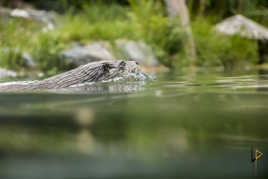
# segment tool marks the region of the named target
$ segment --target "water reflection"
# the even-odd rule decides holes
[[[94,152],[96,148],[96,142],[93,136],[90,131],[86,129],[83,129],[79,131],[77,135],[77,145],[76,143],[78,150],[79,151],[86,154],[90,154]]]
[[[64,89],[50,90],[50,92],[60,93],[64,93],[71,94],[69,93],[79,94],[77,93],[84,94],[89,94],[87,93],[96,94],[105,94],[109,93],[109,94],[128,93],[135,92],[144,90],[144,86],[146,83],[147,82],[143,80],[141,81],[122,81],[114,82],[94,83],[87,83],[73,86]]]
[[[105,84],[96,94],[86,90],[77,92],[60,94],[49,93],[19,94],[0,94],[0,178],[123,178],[176,178],[180,177],[195,178],[202,176],[209,178],[239,178],[260,176],[267,177],[267,168],[268,164],[265,155],[268,151],[268,109],[268,93],[265,89],[268,84],[267,75],[245,74],[199,74],[194,77],[182,76],[171,76],[159,75],[158,80],[142,85],[142,90],[138,89],[133,91],[107,90],[111,88]],[[252,146],[263,152],[264,156],[258,163],[258,171],[256,172],[250,160],[250,150]],[[134,87],[137,82],[133,82]]]

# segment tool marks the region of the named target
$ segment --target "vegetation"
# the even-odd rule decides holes
[[[213,26],[209,23],[201,19],[197,19],[193,24],[193,29],[195,37],[195,41],[197,49],[197,53],[198,57],[197,60],[197,65],[202,66],[222,66],[228,70],[234,67],[247,64],[257,64],[258,55],[257,50],[258,52],[257,42],[253,40],[249,40],[238,36],[224,36],[220,34],[215,33]]]
[[[113,44],[116,39],[123,39],[143,40],[152,46],[154,52],[163,64],[169,67],[179,67],[188,65],[187,48],[185,44],[186,38],[184,30],[179,24],[179,20],[175,18],[171,20],[167,15],[164,2],[159,0],[136,1],[132,0],[124,1],[99,1],[81,1],[59,0],[54,2],[54,9],[61,13],[58,18],[58,25],[55,30],[44,32],[41,29],[42,25],[35,22],[30,22],[19,19],[11,19],[6,22],[1,20],[0,25],[0,51],[9,51],[4,53],[0,53],[0,65],[11,69],[20,70],[24,68],[24,64],[21,57],[21,52],[26,51],[30,53],[36,61],[40,70],[49,75],[65,70],[67,67],[60,58],[60,52],[64,49],[68,48],[73,42],[84,43],[96,40],[105,40]],[[257,42],[238,37],[229,37],[218,34],[213,30],[213,25],[224,18],[237,13],[241,13],[252,18],[267,26],[267,13],[268,1],[264,0],[251,1],[247,0],[242,2],[238,0],[219,1],[213,0],[202,0],[198,1],[190,0],[187,4],[191,14],[193,35],[197,53],[196,66],[222,66],[228,69],[235,67],[242,64],[256,64],[258,56],[257,51]],[[52,8],[44,5],[50,4],[39,1],[34,1],[24,1],[30,3],[37,7],[47,9]],[[2,5],[13,7],[16,6],[8,1],[2,0]]]

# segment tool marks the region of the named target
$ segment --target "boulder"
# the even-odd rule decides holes
[[[23,18],[36,20],[44,23],[47,24],[47,28],[50,30],[54,29],[54,18],[51,14],[46,11],[42,10],[26,9],[15,9],[11,11],[11,16],[14,17],[19,17]]]
[[[23,52],[22,55],[24,61],[24,65],[29,68],[35,68],[37,66],[34,59],[33,58],[28,52]]]
[[[141,41],[135,42],[137,41],[127,40],[118,40],[114,43],[116,44],[116,48],[119,53],[120,58],[125,58],[134,60],[138,62],[143,66],[150,66],[148,67],[158,66],[159,64],[157,59],[153,53],[151,47],[145,43]]]
[[[12,71],[1,68],[0,69],[0,78],[6,78],[13,77],[17,77],[17,73]]]
[[[268,29],[263,26],[259,24],[258,24],[252,20],[245,17],[241,15],[236,15],[228,18],[216,25],[216,30],[221,33],[229,35],[235,35],[237,34],[247,38],[258,40],[268,40]]]
[[[116,60],[110,51],[110,46],[108,43],[104,42],[94,42],[86,45],[79,45],[75,44],[71,49],[66,50],[61,53],[61,57],[69,63],[75,66],[78,66],[86,64],[90,62],[96,61],[107,60]]]
[[[238,14],[238,15],[233,16],[228,18],[216,25],[215,29],[219,32],[228,35],[239,35],[246,38],[251,39],[258,40],[259,58],[258,64],[262,64],[266,62],[268,62],[268,29],[265,27],[255,22],[254,21],[243,16]]]
[[[7,8],[0,7],[0,16],[2,20],[4,20],[10,17],[11,10]]]
[[[46,26],[43,30],[43,31],[52,30],[55,28],[55,14],[42,10],[28,9],[14,9],[4,8],[0,8],[0,16],[5,19],[8,18],[18,18],[29,19],[41,22],[45,24],[46,24]]]

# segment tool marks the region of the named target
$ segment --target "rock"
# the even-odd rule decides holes
[[[1,68],[0,69],[0,78],[16,77],[17,77],[17,73],[12,71]]]
[[[241,15],[236,15],[231,17],[230,17],[225,20],[222,22],[216,25],[215,29],[219,32],[228,35],[239,35],[246,38],[253,39],[258,41],[259,59],[258,64],[262,64],[266,62],[268,62],[268,50],[267,52],[268,46],[268,29],[265,27]]]
[[[110,49],[110,45],[108,43],[102,42],[94,42],[84,46],[80,45],[74,45],[71,49],[63,51],[61,54],[62,58],[66,60],[69,63],[75,66],[78,66],[86,64],[90,62],[96,61],[107,60],[115,60],[114,56],[111,53],[109,49]]]
[[[11,16],[15,17],[30,18],[30,14],[25,10],[16,9],[12,11],[11,12]]]
[[[7,8],[0,7],[0,16],[3,20],[8,18],[9,17],[10,17],[11,10]]]
[[[54,21],[55,21],[53,16],[46,11],[42,10],[26,9],[15,9],[11,11],[11,16],[15,17],[19,17],[23,18],[36,20],[44,23],[47,24],[47,28],[50,30],[54,29]]]
[[[126,40],[117,40],[115,44],[117,49],[121,54],[122,56],[119,58],[126,58],[135,60],[141,64],[143,66],[157,66],[159,65],[158,61],[152,51],[151,47],[146,44],[147,43],[142,42],[138,42]]]
[[[23,52],[22,55],[24,61],[24,65],[27,67],[31,68],[35,68],[36,66],[35,60],[33,58],[29,53],[25,52]]]
[[[236,15],[226,19],[220,23],[216,25],[216,30],[221,33],[223,33],[229,35],[233,35],[238,34],[244,37],[252,39],[261,40],[268,40],[268,29],[261,25],[241,15]]]
[[[53,14],[43,10],[25,9],[14,9],[4,8],[0,8],[0,16],[4,18],[12,17],[15,18],[20,18],[29,19],[41,22],[45,24],[46,24],[46,27],[42,30],[44,31],[51,30],[55,28],[55,17]]]

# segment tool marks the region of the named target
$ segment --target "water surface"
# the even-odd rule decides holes
[[[0,178],[19,178],[23,179],[54,178],[179,178],[251,178],[268,177],[267,169],[268,139],[268,75],[257,72],[237,73],[219,73],[201,72],[194,75],[173,74],[173,73],[158,74],[156,81],[142,82],[134,81],[130,82],[102,83],[67,91],[43,93],[24,93],[20,94],[4,93],[0,94]],[[265,154],[254,165],[251,161],[251,150],[255,151],[257,149]]]

